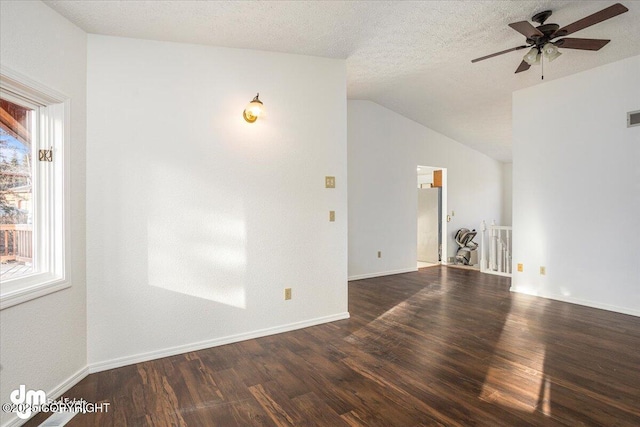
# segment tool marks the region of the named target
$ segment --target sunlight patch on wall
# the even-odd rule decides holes
[[[192,165],[190,169],[164,166],[159,163],[150,173],[149,191],[147,196],[147,252],[148,284],[155,287],[240,308],[246,308],[245,284],[247,259],[246,250],[247,234],[242,201],[230,184],[220,177],[208,177],[205,171]]]
[[[167,223],[160,218],[149,219],[147,232],[148,242],[148,279],[150,285],[172,291],[205,299],[240,308],[246,308],[246,299],[244,286],[246,265],[245,240],[245,232],[244,225],[234,220],[217,217],[213,214],[205,215],[191,215],[183,215],[184,222],[178,227],[166,227]],[[235,232],[229,233],[235,227],[227,227],[236,222]]]
[[[551,248],[549,248],[547,234],[548,230],[543,226],[543,214],[539,212],[537,207],[530,207],[528,216],[529,220],[525,227],[519,227],[517,239],[514,236],[514,244],[518,245],[517,253],[514,253],[513,264],[512,268],[513,276],[511,291],[536,296],[544,294],[548,276],[539,274],[540,266],[544,266],[549,267],[552,260]],[[517,272],[517,263],[523,263],[524,268],[524,272]],[[521,258],[523,253],[526,253],[526,258]],[[526,251],[521,249],[526,246]],[[519,239],[519,244],[515,243]]]

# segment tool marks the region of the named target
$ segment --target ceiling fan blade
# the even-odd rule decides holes
[[[471,62],[473,63],[487,59],[507,53],[529,47],[529,46],[524,45],[498,52],[478,58],[472,60]]]
[[[629,10],[619,2],[611,6],[593,14],[557,30],[552,37],[553,38],[557,34],[563,36],[568,35],[588,27],[626,12]]]
[[[573,38],[572,38],[565,38],[561,39],[554,43],[559,47],[564,48],[586,50],[596,51],[600,49],[610,42],[610,40],[600,39]]]
[[[527,70],[531,67],[528,63],[523,60],[518,67],[515,72],[515,73],[519,73]]]
[[[510,27],[519,32],[529,39],[533,39],[538,38],[543,36],[544,34],[527,21],[522,21],[518,22],[509,24]]]

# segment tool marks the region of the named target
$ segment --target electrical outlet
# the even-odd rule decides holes
[[[335,177],[333,176],[326,176],[325,179],[325,187],[328,188],[335,188]]]
[[[517,271],[519,272],[523,272],[523,265],[522,263],[518,263],[517,266]]]
[[[292,298],[292,289],[290,288],[285,288],[285,300],[291,300]]]
[[[546,267],[544,266],[540,266],[540,275],[546,275]]]
[[[381,258],[382,254],[381,256],[381,251],[378,251],[377,253],[377,257],[380,258]]]
[[[335,222],[335,211],[329,211],[329,221],[331,222]]]

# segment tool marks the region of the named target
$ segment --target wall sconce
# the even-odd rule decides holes
[[[243,116],[246,121],[250,123],[254,123],[263,112],[264,114],[264,108],[263,104],[259,99],[259,92],[247,106],[243,112]]]

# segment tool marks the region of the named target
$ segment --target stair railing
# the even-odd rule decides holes
[[[480,265],[481,272],[491,274],[511,277],[512,259],[511,255],[512,251],[512,226],[497,226],[494,220],[491,225],[487,226],[486,222],[483,220],[481,226]]]

